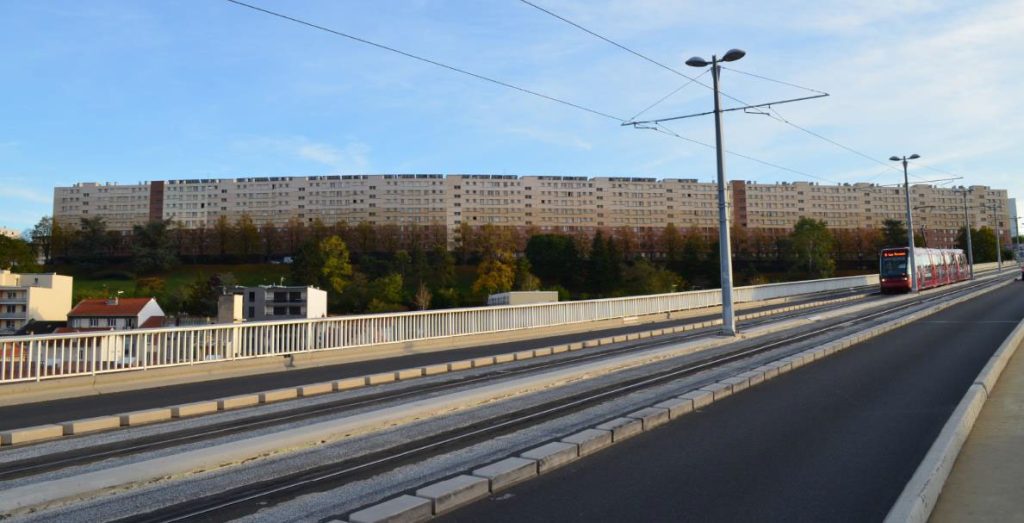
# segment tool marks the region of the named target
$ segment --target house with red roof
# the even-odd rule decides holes
[[[153,328],[162,326],[166,316],[154,298],[121,298],[115,297],[110,299],[86,299],[78,303],[67,315],[68,320],[67,327],[61,330],[65,332],[74,332],[108,330],[123,330],[143,328]]]

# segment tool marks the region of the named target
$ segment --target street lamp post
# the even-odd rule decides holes
[[[685,62],[689,66],[702,68],[711,65],[711,69],[713,81],[715,126],[716,138],[717,186],[719,217],[719,246],[722,304],[723,310],[722,333],[731,336],[736,336],[735,317],[733,307],[733,300],[731,250],[728,214],[726,206],[724,152],[720,102],[719,79],[720,71],[719,62],[730,62],[738,60],[745,56],[745,52],[738,49],[731,49],[720,59],[714,54],[710,62],[698,57],[693,57]]]
[[[894,156],[890,157],[890,161],[902,161],[905,182],[904,186],[905,190],[907,225],[908,235],[908,245],[910,256],[910,265],[912,268],[910,275],[912,279],[912,291],[916,293],[919,289],[915,252],[911,203],[908,178],[908,160],[921,158],[918,154],[913,154],[909,157],[905,156],[901,157]]]
[[[967,247],[967,252],[970,271],[970,278],[974,280],[974,269],[973,252],[971,228],[969,218],[967,196],[970,189],[966,188],[962,188],[961,191],[963,195],[963,205],[965,224],[965,232]]]
[[[997,207],[996,202],[989,205],[992,211],[995,236],[996,240],[997,262],[997,272],[1001,272],[1002,264],[999,224],[1001,223],[998,218]]]

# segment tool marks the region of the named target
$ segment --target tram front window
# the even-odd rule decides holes
[[[907,275],[907,258],[885,258],[881,262],[880,276],[884,278],[897,277],[902,277]]]

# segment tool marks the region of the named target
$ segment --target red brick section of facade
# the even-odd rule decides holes
[[[163,219],[164,195],[164,181],[152,181],[149,186],[150,190],[149,209],[149,221],[159,221]]]

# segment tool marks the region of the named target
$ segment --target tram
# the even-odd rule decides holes
[[[916,270],[907,271],[910,266],[910,249],[906,247],[884,249],[879,253],[880,265],[879,276],[881,293],[909,292],[913,287],[911,278],[916,276],[919,289],[936,287],[970,279],[970,269],[964,252],[959,249],[944,249],[914,248]]]

